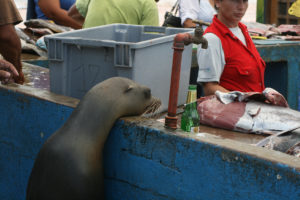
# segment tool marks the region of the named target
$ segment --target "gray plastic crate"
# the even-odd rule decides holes
[[[168,106],[170,82],[171,77],[173,53],[173,39],[177,33],[188,32],[194,34],[192,29],[173,28],[117,24],[103,26],[47,36],[45,40],[48,47],[48,54],[50,73],[50,90],[55,93],[61,94],[78,98],[82,98],[87,91],[96,84],[108,78],[116,76],[126,77],[146,86],[150,87],[153,95],[161,99],[162,103],[161,111],[166,110]],[[192,52],[192,45],[186,46],[183,52],[178,101],[178,106],[185,103],[189,82]]]

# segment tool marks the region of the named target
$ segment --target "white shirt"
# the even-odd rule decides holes
[[[215,34],[211,33],[206,33],[203,37],[207,39],[208,43],[208,47],[207,49],[203,49],[202,50],[201,45],[202,44],[198,45],[197,54],[197,59],[199,68],[197,82],[219,82],[220,80],[221,75],[223,72],[225,64],[225,59],[224,52],[223,50],[221,41]],[[246,45],[245,37],[244,36],[240,28],[238,27],[234,27],[236,28],[229,28],[232,33],[245,45]]]
[[[199,0],[180,0],[179,5],[179,13],[181,20],[182,25],[186,19],[199,20],[204,20],[202,21],[207,22],[211,23],[214,15],[216,12],[209,2],[209,0],[200,0],[200,4],[199,5]],[[206,28],[204,27],[203,27],[204,29]]]

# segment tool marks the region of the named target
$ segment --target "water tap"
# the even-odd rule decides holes
[[[170,90],[169,97],[168,112],[166,116],[165,117],[165,127],[168,128],[173,129],[177,129],[177,118],[178,120],[176,109],[177,111],[178,96],[180,77],[181,65],[182,53],[184,49],[184,45],[188,45],[192,43],[197,44],[202,44],[202,48],[207,49],[208,45],[208,44],[207,40],[203,37],[204,30],[203,32],[202,25],[206,25],[208,26],[209,24],[202,21],[194,21],[193,19],[193,22],[198,25],[195,29],[194,37],[192,34],[188,33],[179,33],[174,37],[173,48],[174,49],[173,58],[172,71],[171,75]]]
[[[203,31],[202,25],[210,26],[209,25],[211,24],[206,22],[205,22],[201,20],[193,20],[192,22],[196,24],[196,27],[194,33],[194,37],[192,37],[192,39],[191,43],[198,44],[203,44],[201,45],[203,49],[207,49],[208,45],[208,44],[207,40],[203,37],[204,29]]]

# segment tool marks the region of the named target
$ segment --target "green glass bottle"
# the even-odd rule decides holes
[[[200,119],[197,110],[197,103],[195,100],[194,102],[187,104],[185,104],[184,111],[181,117],[181,129],[186,132],[197,133],[199,132],[200,124]]]
[[[196,133],[200,132],[199,131],[200,123],[200,119],[197,110],[197,104],[196,100],[197,96],[197,86],[195,85],[189,85],[189,88],[187,97],[187,101],[185,105],[184,106],[184,111],[181,117],[181,129],[187,132]]]
[[[197,97],[197,85],[189,85],[188,90],[188,96],[187,94],[186,104],[196,101]]]
[[[197,101],[195,101],[191,103],[191,119],[193,124],[192,124],[190,132],[193,133],[199,133],[200,129],[200,119],[197,109]]]
[[[181,116],[181,129],[186,132],[190,132],[192,124],[190,113],[190,107],[192,107],[188,104],[185,104],[184,107],[184,111],[182,115]]]

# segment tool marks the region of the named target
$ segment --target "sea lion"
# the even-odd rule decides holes
[[[102,163],[103,157],[102,153],[105,142],[112,127],[115,121],[122,116],[139,115],[151,109],[156,110],[160,104],[160,100],[151,96],[151,92],[149,88],[139,85],[133,81],[125,78],[115,77],[106,80],[96,85],[86,94],[65,124],[47,140],[39,152],[34,164],[29,180],[27,188],[27,200],[96,200],[104,198],[103,183],[103,167]]]

